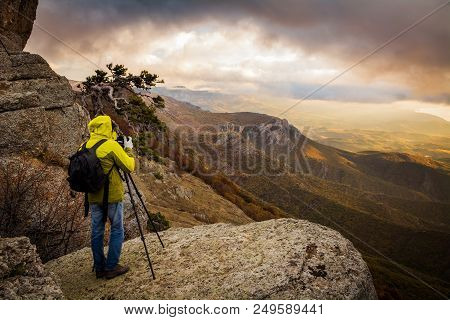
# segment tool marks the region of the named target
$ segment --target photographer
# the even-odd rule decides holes
[[[119,173],[119,169],[126,173],[134,172],[135,162],[132,151],[133,145],[131,137],[124,137],[123,142],[123,147],[116,141],[117,135],[113,128],[111,117],[102,115],[95,118],[89,122],[88,127],[90,134],[90,138],[85,145],[87,149],[94,148],[104,173],[107,174],[107,184],[97,192],[88,194],[89,207],[91,212],[91,244],[97,278],[104,278],[111,279],[121,275],[129,271],[129,267],[118,264],[124,239],[123,212],[124,187]],[[105,224],[108,217],[111,224],[108,253],[106,259],[104,252],[104,238]],[[107,210],[104,210],[104,204],[107,196]],[[107,187],[107,193],[104,199],[104,192]]]

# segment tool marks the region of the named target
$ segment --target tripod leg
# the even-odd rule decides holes
[[[130,198],[135,215],[139,230],[141,239],[143,243],[146,255],[150,269],[152,276],[154,280],[156,279],[152,265],[148,251],[143,232],[140,222],[135,204],[129,182],[128,176],[129,175],[125,174],[125,178],[130,197]]]
[[[137,187],[131,175],[132,174],[125,173],[125,176],[128,176],[131,181],[132,184],[143,206],[148,218],[151,223],[154,230],[163,248],[165,248],[165,247],[160,236],[152,219],[151,218],[144,201],[143,202],[142,196]]]

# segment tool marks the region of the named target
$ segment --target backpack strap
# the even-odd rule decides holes
[[[98,148],[99,147],[105,142],[107,141],[107,139],[103,139],[99,141],[93,145],[90,149],[95,152],[96,152],[96,151]]]
[[[90,149],[94,151],[95,152],[99,146],[103,144],[103,143],[107,141],[107,139],[103,139],[101,140],[96,143],[95,143],[93,147],[89,148]],[[81,146],[81,150],[83,150],[88,149],[86,146],[87,145],[87,141]]]
[[[89,212],[89,204],[88,199],[88,195],[87,191],[84,195],[84,210],[85,208],[84,214],[85,219],[88,216]]]
[[[109,177],[112,171],[116,165],[114,163],[108,173],[107,173],[105,182],[104,186],[103,201],[102,205],[103,209],[103,221],[106,222],[107,220],[108,215],[108,211],[109,201],[108,203],[109,197]]]

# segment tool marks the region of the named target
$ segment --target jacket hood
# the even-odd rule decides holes
[[[97,139],[95,138],[103,139],[107,138],[108,139],[112,139],[116,140],[117,136],[116,132],[112,130],[112,122],[110,117],[105,115],[101,115],[103,116],[98,116],[89,122],[88,127],[90,134],[91,139]]]

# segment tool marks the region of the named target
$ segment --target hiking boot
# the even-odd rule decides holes
[[[99,279],[104,278],[106,274],[106,271],[104,270],[99,270],[101,271],[96,271],[96,278]]]
[[[123,274],[124,274],[129,271],[129,267],[127,266],[121,266],[119,263],[114,269],[105,271],[105,278],[108,279],[112,279]]]

